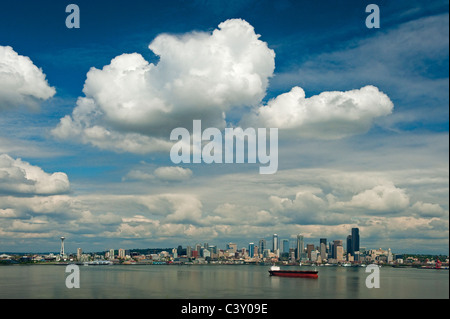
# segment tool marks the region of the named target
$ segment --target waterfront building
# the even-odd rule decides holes
[[[187,246],[186,251],[186,256],[189,258],[193,257],[192,256],[192,250],[191,246]]]
[[[360,243],[359,228],[352,228],[351,233],[352,234],[347,237],[347,253],[352,255],[354,258],[356,253],[357,254],[358,254],[360,250]]]
[[[227,249],[229,253],[233,253],[233,254],[237,252],[237,244],[233,243],[228,243],[227,245]]]
[[[353,255],[354,257],[355,253],[360,251],[360,241],[359,228],[352,228],[352,232],[351,230],[352,236],[352,249]]]
[[[282,244],[282,252],[285,253],[289,253],[289,240],[287,239],[283,239]]]
[[[333,258],[337,260],[339,262],[344,260],[344,256],[343,241],[341,240],[334,240],[333,243]]]
[[[251,258],[253,258],[255,253],[255,246],[253,242],[251,243],[249,243],[248,256]]]
[[[279,248],[279,239],[277,234],[273,234],[273,250],[271,251],[276,252]]]
[[[203,257],[201,256],[202,248],[200,244],[196,244],[195,247],[196,252],[197,250],[198,257]]]
[[[325,246],[325,252],[328,253],[327,248],[328,250],[327,243],[327,239],[325,238],[320,238],[319,243],[319,251],[322,244],[326,245]]]
[[[295,262],[296,257],[295,255],[295,251],[297,251],[293,248],[292,247],[289,251],[289,258],[290,262]]]
[[[296,248],[297,254],[296,258],[297,260],[301,260],[303,256],[302,257],[304,250],[304,239],[302,235],[298,234],[297,237],[297,243]]]
[[[267,249],[267,247],[266,240],[264,239],[260,239],[259,244],[259,248],[260,254],[263,254],[265,249]]]
[[[322,261],[326,260],[328,258],[327,253],[326,239],[325,242],[321,242],[320,245],[320,250],[319,250],[321,258]]]
[[[172,254],[174,259],[177,258],[178,258],[178,249],[177,248],[173,248],[172,250]]]
[[[348,235],[347,238],[347,254],[349,254],[353,256],[354,255],[352,241],[352,235]]]
[[[310,259],[312,262],[316,262],[318,258],[319,254],[320,253],[316,250],[311,250],[309,253]]]
[[[390,248],[388,248],[387,259],[387,263],[392,263],[393,261],[393,255]]]
[[[310,261],[311,259],[311,253],[314,249],[314,244],[307,244],[307,257]]]

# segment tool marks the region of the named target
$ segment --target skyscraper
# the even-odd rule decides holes
[[[343,241],[341,240],[334,240],[333,243],[333,256],[336,260],[341,261],[343,260]]]
[[[352,228],[351,233],[351,235],[348,235],[347,238],[347,254],[350,254],[351,256],[355,256],[355,253],[359,252],[360,248],[360,241],[359,232],[359,228]]]
[[[347,254],[350,254],[352,256],[354,255],[352,239],[352,235],[348,235],[347,238]]]
[[[201,257],[202,255],[201,256],[202,250],[202,248],[200,244],[196,244],[195,247],[195,251],[197,251],[198,256]]]
[[[329,242],[328,253],[328,257],[331,258],[335,258],[334,253],[334,244],[333,242]]]
[[[273,252],[276,252],[279,248],[279,241],[278,236],[279,235],[275,234],[273,236]]]
[[[250,258],[253,258],[254,256],[254,250],[255,246],[253,242],[251,243],[249,243],[249,249],[248,254]]]
[[[296,259],[299,260],[302,258],[302,255],[304,251],[304,239],[302,235],[298,234],[297,237],[297,245],[296,250],[297,254]]]
[[[187,246],[186,250],[186,254],[188,258],[192,257],[192,250],[191,246]]]
[[[282,242],[282,252],[285,253],[289,253],[289,240],[287,239],[283,239]]]
[[[326,240],[326,238],[324,243],[321,238],[320,246],[319,247],[320,255],[323,262],[324,260],[328,259],[327,249]]]
[[[310,261],[311,259],[311,253],[314,249],[314,244],[307,244],[307,257]]]
[[[263,254],[264,250],[268,248],[267,247],[266,240],[265,239],[261,239],[259,242],[259,253],[262,254]]]
[[[355,252],[359,252],[360,248],[360,243],[359,228],[352,228],[352,246],[353,256]]]
[[[319,247],[321,247],[321,244],[324,244],[326,248],[327,246],[327,239],[325,238],[320,238],[320,242]]]

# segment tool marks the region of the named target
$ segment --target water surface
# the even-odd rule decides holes
[[[449,270],[417,269],[384,267],[380,268],[380,288],[366,288],[366,279],[369,274],[361,267],[318,267],[319,279],[271,277],[268,272],[269,266],[249,265],[124,265],[102,266],[80,266],[80,289],[67,289],[65,282],[68,275],[65,271],[66,266],[48,265],[38,265],[20,266],[0,266],[0,298],[38,299],[42,298],[49,299],[129,299],[265,299],[398,299],[431,299],[449,298]],[[312,269],[306,266],[301,269]]]

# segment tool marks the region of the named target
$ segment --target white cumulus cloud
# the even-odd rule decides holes
[[[22,105],[34,108],[38,106],[38,101],[46,100],[54,96],[56,92],[55,88],[49,86],[45,75],[40,68],[34,65],[30,58],[25,56],[20,55],[9,46],[0,46],[0,111]]]
[[[154,172],[155,176],[162,180],[173,181],[179,181],[186,180],[192,177],[192,172],[190,169],[186,169],[181,167],[158,167]]]
[[[19,159],[12,159],[9,155],[3,154],[0,157],[0,194],[44,195],[48,195],[65,193],[70,190],[70,184],[67,175],[64,173],[58,172],[51,174],[44,172],[41,168],[30,164]]]
[[[192,127],[192,119],[201,119],[205,125],[223,128],[226,124],[226,113],[233,108],[245,106],[257,106],[265,96],[269,78],[273,75],[275,54],[259,37],[249,23],[240,19],[232,19],[222,23],[212,33],[194,32],[180,36],[162,34],[155,38],[148,48],[161,58],[157,64],[149,63],[139,53],[123,54],[113,59],[110,64],[101,69],[93,68],[88,72],[83,91],[86,97],[80,97],[72,114],[62,118],[59,124],[53,131],[54,136],[61,138],[75,138],[100,148],[139,153],[168,149],[167,141],[171,130],[177,127]]]
[[[360,89],[342,92],[338,91],[323,92],[318,95],[307,98],[303,89],[299,87],[292,88],[290,92],[282,94],[271,100],[266,105],[259,108],[250,120],[266,127],[276,127],[286,131],[295,136],[325,139],[337,139],[352,135],[364,133],[368,131],[377,117],[385,116],[391,114],[393,109],[393,104],[387,95],[381,92],[375,86],[366,86]]]

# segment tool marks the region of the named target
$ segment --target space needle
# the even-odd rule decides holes
[[[60,255],[62,258],[65,254],[64,249],[64,243],[65,237],[61,237],[60,240],[61,238],[61,244]]]

